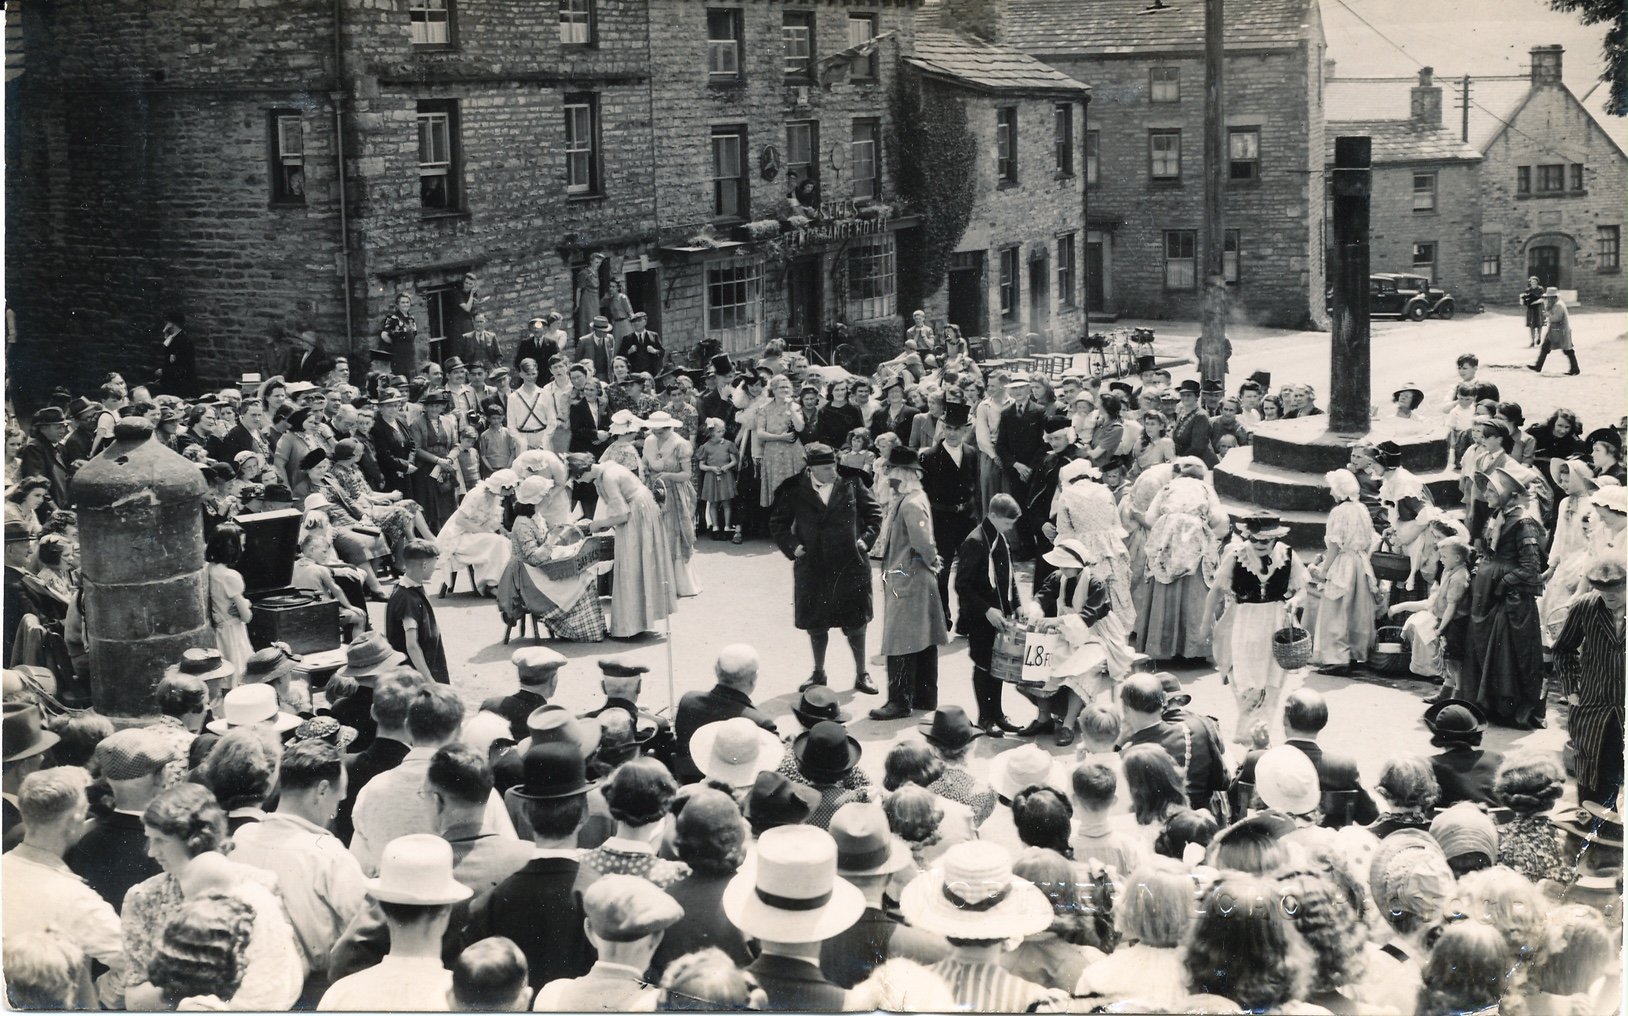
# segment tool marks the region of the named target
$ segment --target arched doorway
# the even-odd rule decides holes
[[[1526,275],[1537,277],[1540,285],[1562,289],[1572,289],[1572,279],[1578,243],[1569,235],[1557,233],[1543,233],[1529,238],[1526,245]]]

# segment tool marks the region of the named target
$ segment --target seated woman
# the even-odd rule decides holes
[[[315,530],[321,533],[339,560],[353,567],[360,576],[368,598],[381,602],[387,599],[374,569],[373,560],[388,553],[381,534],[376,531],[349,526],[335,526],[333,516],[333,503],[320,491],[305,498],[304,506],[305,516],[301,527],[303,531]],[[331,566],[332,558],[319,562]]]
[[[313,481],[313,488],[326,494],[343,518],[336,515],[334,519],[340,525],[361,525],[381,532],[393,555],[397,555],[413,535],[433,540],[435,536],[416,502],[402,498],[398,492],[377,493],[371,489],[361,468],[362,454],[361,444],[351,439],[342,439],[336,443],[328,466]]]
[[[1132,652],[1123,623],[1114,615],[1107,585],[1095,575],[1090,554],[1078,540],[1065,537],[1044,558],[1058,570],[1041,582],[1031,612],[1041,615],[1032,619],[1041,629],[1058,631],[1063,640],[1048,682],[1036,692],[1024,691],[1037,705],[1038,719],[1020,734],[1027,737],[1056,730],[1056,744],[1064,747],[1074,742],[1076,721],[1084,704],[1104,692],[1110,692],[1130,671]],[[1060,711],[1061,725],[1055,723]]]
[[[432,580],[431,586],[439,585],[444,594],[451,586],[459,569],[467,567],[471,570],[476,593],[485,596],[492,596],[510,559],[510,543],[504,525],[504,502],[519,484],[519,478],[510,470],[502,469],[482,481],[464,497],[459,507],[443,527],[436,540],[440,553],[438,571],[439,582]]]
[[[498,606],[506,624],[511,626],[528,614],[541,620],[557,638],[573,641],[600,642],[606,637],[606,623],[599,601],[594,571],[586,568],[569,579],[553,579],[544,574],[540,567],[553,559],[555,549],[575,536],[575,530],[564,526],[554,527],[538,516],[538,506],[548,498],[552,482],[539,475],[521,481],[515,493],[515,517],[510,533],[511,557],[497,585]]]

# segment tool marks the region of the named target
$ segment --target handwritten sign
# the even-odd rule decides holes
[[[1042,684],[1049,680],[1055,662],[1060,640],[1059,634],[1055,632],[1026,632],[1023,660],[1022,682]]]

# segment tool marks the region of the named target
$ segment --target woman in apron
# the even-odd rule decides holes
[[[555,485],[545,476],[532,476],[520,481],[514,496],[516,514],[510,533],[511,558],[497,586],[498,607],[507,625],[512,626],[528,614],[540,620],[556,638],[572,641],[599,642],[606,636],[606,626],[592,569],[584,569],[568,579],[551,579],[541,570],[561,543],[573,541],[578,534],[565,526],[552,526],[542,518],[539,509]]]
[[[1105,693],[1111,693],[1130,671],[1132,656],[1127,629],[1113,610],[1109,588],[1096,574],[1103,564],[1092,565],[1094,555],[1077,539],[1063,538],[1045,555],[1047,562],[1059,569],[1041,582],[1031,613],[1037,609],[1044,619],[1037,621],[1042,630],[1056,630],[1063,641],[1046,684],[1030,697],[1037,703],[1038,715],[1034,728],[1023,734],[1047,733],[1055,724],[1057,746],[1067,746],[1075,740],[1077,719],[1085,704]]]

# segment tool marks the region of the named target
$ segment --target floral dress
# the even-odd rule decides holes
[[[645,464],[638,447],[632,440],[619,439],[612,442],[601,454],[599,459],[600,463],[614,463],[634,474],[642,482],[646,479]]]
[[[765,435],[794,435],[801,427],[801,413],[796,407],[772,401],[761,408],[758,421],[760,465],[760,507],[770,507],[780,484],[801,472],[804,467],[805,456],[802,444],[797,441],[764,440]]]
[[[412,537],[415,503],[407,499],[390,504],[375,503],[372,499],[372,491],[359,467],[351,465],[331,469],[324,489],[348,521],[342,521],[340,525],[368,524],[378,528],[391,548],[397,552]]]
[[[1561,854],[1556,831],[1545,815],[1522,815],[1499,827],[1497,864],[1513,868],[1535,884],[1546,877],[1563,883],[1571,880],[1573,869]]]
[[[1149,526],[1142,548],[1147,579],[1137,592],[1136,649],[1155,659],[1203,657],[1208,649],[1202,631],[1204,606],[1220,555],[1216,530],[1225,524],[1226,516],[1213,490],[1201,480],[1185,475],[1170,480],[1153,498],[1143,516]]]
[[[674,570],[678,596],[696,596],[701,590],[691,568],[695,540],[696,492],[691,473],[694,456],[691,442],[675,434],[671,439],[663,439],[654,435],[645,443],[644,462],[653,485],[660,483],[665,494],[661,509],[674,559]],[[661,480],[655,479],[662,474],[681,474],[684,479],[675,479],[671,476]]]
[[[545,531],[545,523],[533,516],[520,515],[515,518],[510,531],[511,557],[498,584],[497,599],[500,612],[506,622],[512,624],[528,614],[541,619],[555,637],[571,641],[598,642],[605,638],[607,630],[597,591],[597,579],[590,568],[569,579],[551,579],[540,570],[552,557],[562,535],[574,532],[567,528]]]

